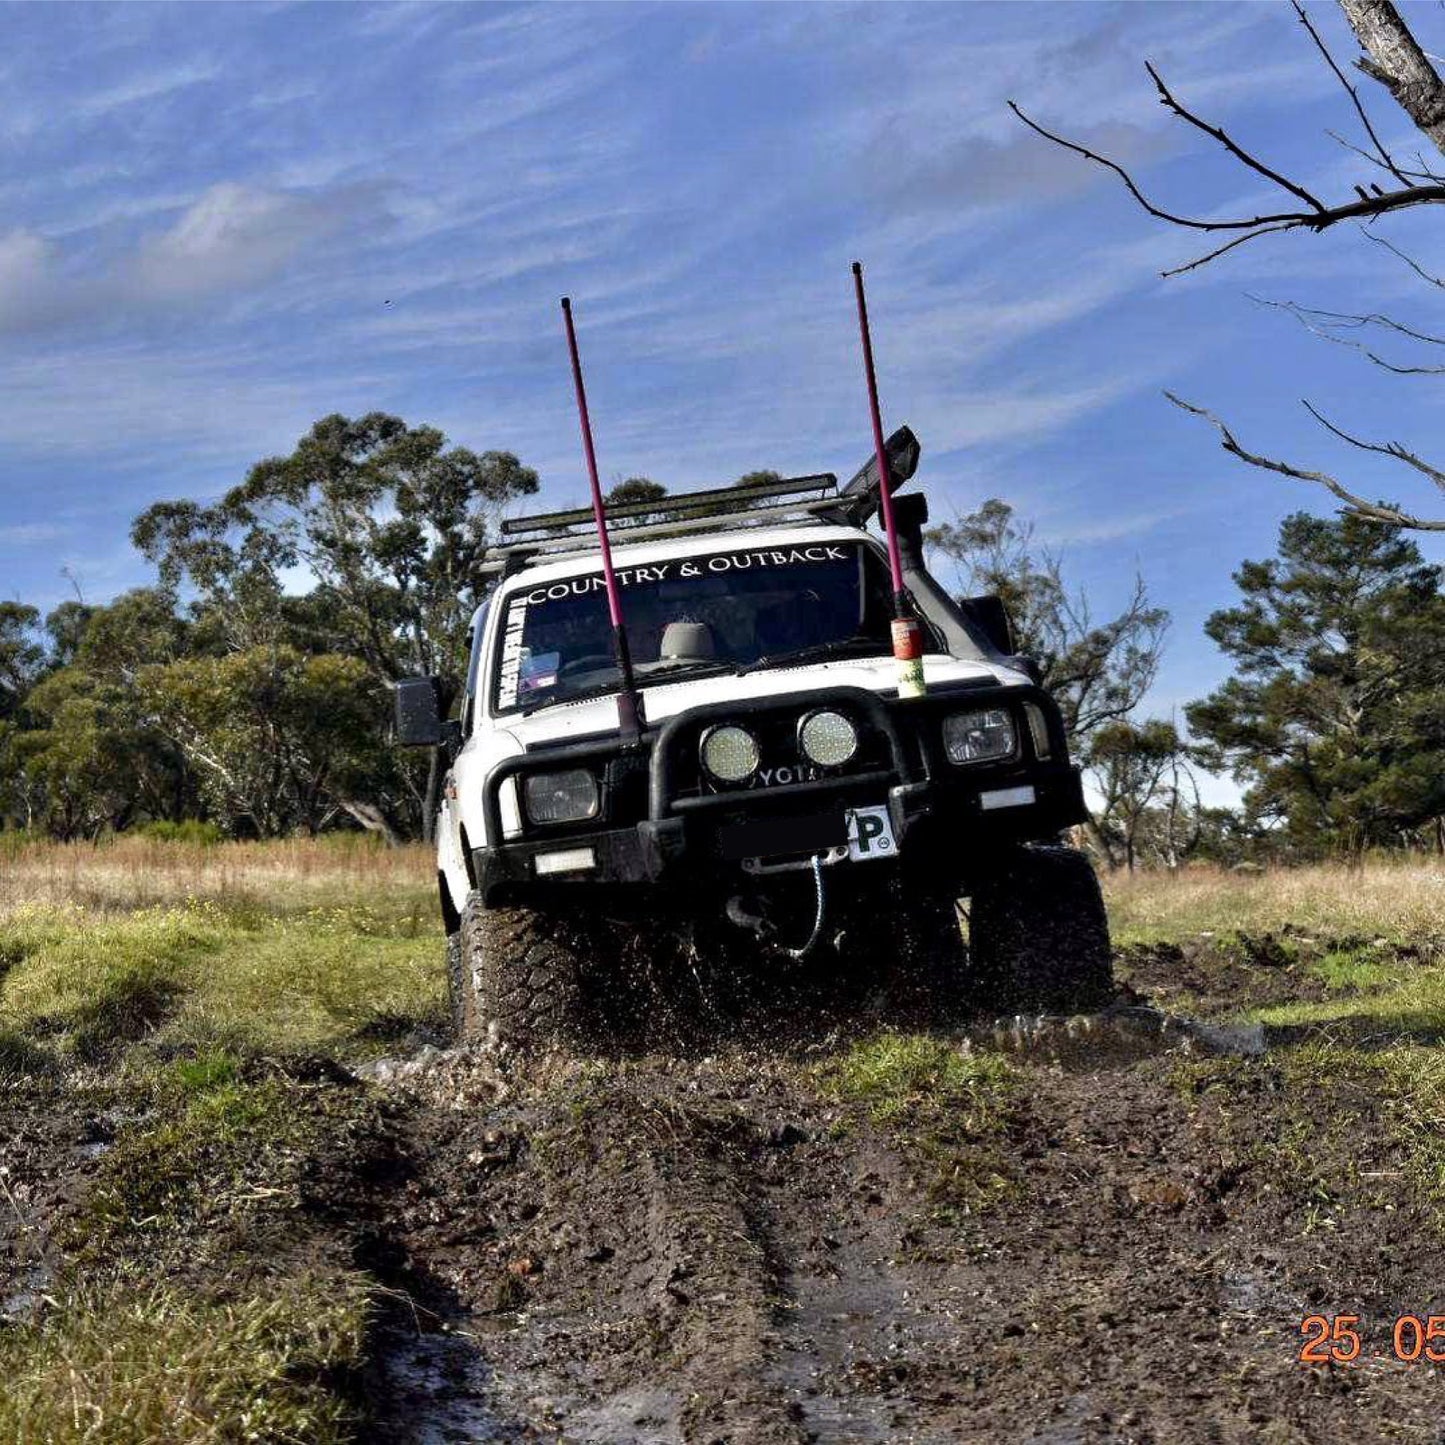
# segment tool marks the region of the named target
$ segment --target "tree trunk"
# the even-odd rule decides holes
[[[1340,7],[1366,54],[1355,62],[1364,73],[1384,85],[1417,127],[1428,136],[1440,151],[1445,152],[1445,86],[1390,0],[1339,0]]]
[[[1083,829],[1099,857],[1111,873],[1117,871],[1120,863],[1110,840],[1098,821],[1091,814],[1083,825]]]
[[[429,844],[434,843],[437,816],[441,801],[446,769],[441,749],[437,748],[431,753],[421,821],[422,841]]]

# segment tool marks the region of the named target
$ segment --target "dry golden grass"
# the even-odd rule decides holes
[[[193,844],[125,836],[98,844],[60,844],[28,840],[9,842],[0,834],[0,916],[26,904],[74,905],[96,913],[115,913],[194,900],[227,906],[256,907],[272,913],[359,903],[411,911],[423,902],[435,906],[435,859],[432,849],[418,845],[390,850],[356,834],[255,843]]]
[[[369,837],[347,834],[321,838],[208,845],[125,836],[96,845],[0,840],[0,917],[30,904],[77,906],[93,914],[115,914],[194,901],[271,914],[361,906],[389,914],[430,916],[435,907],[435,861],[431,848],[420,844],[389,850]],[[1285,924],[1344,933],[1445,934],[1445,859],[1374,859],[1358,869],[1335,864],[1243,874],[1201,865],[1170,873],[1117,874],[1103,879],[1115,930],[1121,941],[1175,938],[1206,931],[1281,929]]]
[[[1286,926],[1339,935],[1388,935],[1392,937],[1445,934],[1445,859],[1374,859],[1357,868],[1333,864],[1241,874],[1210,867],[1191,867],[1175,873],[1118,874],[1103,880],[1114,933],[1119,942],[1173,940],[1205,932],[1276,931]]]

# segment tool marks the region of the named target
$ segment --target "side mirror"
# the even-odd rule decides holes
[[[1006,656],[1016,652],[1011,621],[1002,599],[995,594],[967,599],[960,599],[960,606],[966,617],[982,632],[989,643],[997,652]]]
[[[395,718],[397,743],[405,747],[433,747],[441,745],[444,740],[444,727],[440,712],[436,680],[430,677],[402,679],[395,686]]]

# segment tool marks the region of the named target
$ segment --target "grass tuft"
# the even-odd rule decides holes
[[[947,1095],[951,1102],[986,1113],[1003,1100],[1015,1072],[1001,1055],[964,1053],[948,1042],[921,1035],[887,1033],[857,1044],[831,1065],[827,1073],[837,1094],[866,1104],[875,1121],[885,1123]]]
[[[367,1316],[367,1286],[359,1276],[336,1273],[280,1280],[242,1300],[206,1300],[157,1283],[119,1282],[97,1289],[81,1289],[57,1302],[38,1324],[12,1326],[0,1333],[0,1368],[6,1383],[0,1398],[0,1437],[17,1445],[68,1445],[81,1442],[133,1445],[164,1440],[169,1445],[212,1445],[224,1441],[299,1441],[325,1445],[353,1438],[353,1413],[334,1387],[336,1376],[360,1369]]]

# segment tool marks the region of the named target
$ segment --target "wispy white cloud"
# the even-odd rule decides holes
[[[117,84],[91,90],[80,99],[75,113],[88,119],[103,119],[124,108],[155,102],[214,80],[223,73],[221,66],[215,62],[191,60],[171,67],[142,72],[129,76]]]
[[[1170,508],[1105,516],[1069,519],[1046,516],[1039,522],[1035,534],[1040,542],[1051,548],[1058,549],[1073,546],[1090,546],[1108,544],[1149,534],[1165,523],[1187,514],[1187,508]]]
[[[72,529],[53,523],[22,523],[0,526],[0,543],[20,547],[28,547],[58,540],[68,535]]]
[[[379,212],[376,186],[350,187],[319,194],[276,191],[224,182],[211,188],[186,210],[169,230],[145,242],[130,267],[128,279],[143,300],[187,296],[254,284],[278,271],[299,253],[330,236],[364,212],[373,221]]]
[[[102,269],[84,269],[85,255],[67,256],[56,241],[22,229],[0,239],[0,331],[28,331],[111,321],[118,311],[142,312],[251,288],[273,277],[303,252],[319,245],[350,222],[363,217],[373,225],[382,214],[378,187],[359,186],[312,194],[266,189],[225,182],[212,186],[185,208],[171,226],[144,239],[134,251],[111,258]]]

